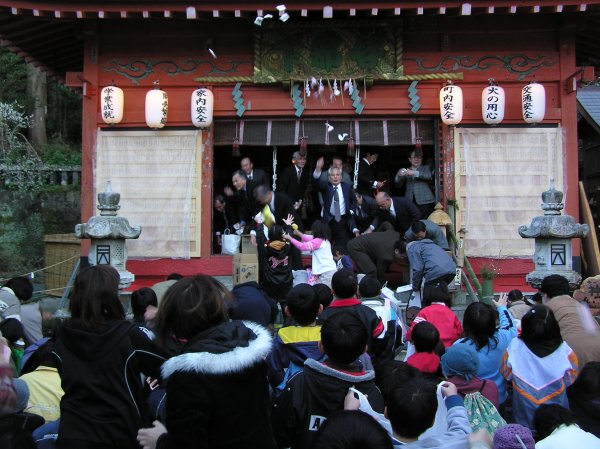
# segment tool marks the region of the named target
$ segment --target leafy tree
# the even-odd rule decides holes
[[[0,47],[0,102],[7,103],[16,103],[24,107],[29,107],[29,101],[27,95],[27,66],[20,58],[6,49]]]

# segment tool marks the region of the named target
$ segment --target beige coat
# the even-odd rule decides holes
[[[590,311],[582,304],[567,295],[561,295],[553,298],[546,304],[553,312],[559,324],[562,337],[575,352],[579,361],[579,369],[581,370],[586,363],[592,361],[600,361],[600,327],[591,315]]]
[[[515,301],[508,310],[512,316],[516,319],[521,320],[525,314],[531,310],[531,306],[530,306],[523,301]]]

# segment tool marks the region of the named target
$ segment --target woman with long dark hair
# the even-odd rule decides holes
[[[272,338],[268,330],[258,324],[247,321],[229,321],[227,312],[230,293],[223,285],[209,276],[199,275],[180,280],[169,289],[159,307],[155,329],[158,338],[163,344],[175,341],[182,345],[181,354],[172,358],[163,365],[162,373],[166,386],[166,428],[156,421],[153,428],[139,430],[138,439],[144,448],[219,448],[274,449],[275,444],[271,430],[269,392],[264,359],[271,350]]]
[[[71,294],[69,307],[72,317],[60,327],[53,353],[55,357],[64,393],[60,406],[61,416],[59,431],[58,447],[62,449],[82,449],[137,448],[136,435],[139,428],[143,426],[143,386],[140,373],[156,378],[160,375],[160,367],[165,359],[160,354],[155,346],[138,326],[125,320],[125,313],[118,293],[119,273],[110,265],[98,265],[82,269],[77,276]]]
[[[480,362],[477,377],[494,381],[498,388],[498,401],[501,405],[507,399],[506,382],[500,371],[501,360],[508,345],[517,336],[517,329],[507,309],[507,297],[504,293],[494,304],[496,308],[482,302],[475,302],[470,304],[465,311],[463,322],[463,337],[456,342],[467,343],[474,346],[478,354]],[[496,324],[499,317],[499,326]]]
[[[503,376],[513,384],[513,418],[517,423],[532,428],[535,410],[542,404],[557,404],[569,409],[566,388],[573,383],[577,374],[577,355],[561,337],[560,329],[552,311],[547,306],[539,305],[532,308],[522,319],[522,329],[520,337],[511,342],[503,358],[501,370]]]

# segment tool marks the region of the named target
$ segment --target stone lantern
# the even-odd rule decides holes
[[[431,213],[427,219],[431,221],[440,227],[445,236],[447,234],[447,227],[453,224],[451,219],[449,215],[444,211],[441,203],[437,203],[434,208],[434,212]]]
[[[542,193],[542,203],[541,207],[544,211],[544,215],[533,218],[530,226],[521,225],[518,230],[520,236],[524,238],[535,238],[535,250],[534,257],[535,269],[526,276],[526,282],[535,288],[540,288],[542,280],[547,276],[553,274],[559,274],[567,279],[572,289],[577,288],[581,282],[582,278],[580,274],[572,270],[572,238],[584,238],[589,231],[589,225],[576,223],[573,217],[560,214],[563,207],[563,193],[554,189],[554,180],[551,178],[549,190]]]
[[[119,272],[120,278],[119,288],[124,289],[130,286],[135,279],[134,275],[126,270],[127,252],[125,239],[137,239],[141,233],[141,226],[131,226],[126,218],[116,216],[119,208],[120,194],[112,191],[110,181],[108,181],[105,191],[98,194],[98,207],[100,215],[89,218],[88,223],[76,225],[75,230],[77,238],[91,238],[91,246],[88,257],[90,265],[110,264]]]

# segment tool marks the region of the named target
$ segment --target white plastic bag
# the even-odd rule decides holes
[[[231,255],[238,254],[240,251],[241,236],[236,234],[231,234],[229,230],[230,229],[226,229],[222,235],[222,245],[221,254],[226,255]]]

